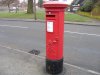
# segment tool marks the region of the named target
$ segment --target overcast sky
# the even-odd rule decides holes
[[[61,1],[68,1],[65,3],[70,4],[72,4],[70,3],[74,0],[58,0]],[[26,1],[28,0],[20,0],[20,2]],[[39,1],[37,0],[36,0],[37,2]],[[47,1],[49,0],[45,0]]]

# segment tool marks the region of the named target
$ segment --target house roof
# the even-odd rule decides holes
[[[74,0],[72,4],[72,5],[76,5],[80,4],[84,3],[82,2],[86,0]]]

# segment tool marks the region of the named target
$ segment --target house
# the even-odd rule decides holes
[[[81,6],[84,4],[82,3],[86,0],[74,0],[71,5],[70,8],[71,13],[72,12],[76,12],[80,7]]]
[[[84,4],[82,3],[86,0],[74,0],[72,4],[72,5],[76,5],[81,4],[79,5]]]

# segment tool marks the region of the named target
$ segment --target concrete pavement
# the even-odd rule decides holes
[[[81,73],[79,72],[80,75],[81,75],[82,72],[86,71],[85,72],[86,74],[82,73],[85,75],[89,75],[86,72],[91,73],[94,75],[96,74],[99,75],[100,71],[100,66],[99,68],[100,62],[100,45],[100,27],[87,26],[79,25],[74,25],[68,24],[66,25],[65,26],[65,39],[64,50],[64,54],[65,62],[64,60],[65,65],[70,66],[73,68],[77,69],[82,71]],[[42,59],[45,59],[45,23],[36,22],[12,21],[6,21],[2,20],[4,21],[0,21],[0,47],[3,49],[0,49],[4,51],[4,49],[16,51],[27,54],[30,50],[34,49],[38,49],[41,52],[38,57],[44,61],[46,61]],[[1,55],[3,55],[7,54],[7,53],[3,54],[1,51]],[[6,55],[7,58],[11,54],[8,54],[8,56]],[[28,57],[22,57],[25,59]],[[14,58],[14,61],[16,61],[16,58]],[[77,73],[76,71],[76,75],[78,75],[78,71]],[[10,56],[11,57],[13,58],[15,56]],[[13,54],[13,52],[9,52],[12,53],[11,55]],[[20,56],[19,58],[22,56],[18,55]],[[21,59],[20,59],[20,60],[24,61]],[[20,53],[15,53],[18,54]],[[5,52],[7,52],[6,50]],[[28,59],[30,59],[29,57]],[[68,63],[70,64],[67,64]],[[72,73],[73,75],[73,72]]]
[[[46,74],[45,67],[45,57],[37,56],[33,55],[23,51],[15,49],[8,48],[6,47],[1,47],[0,45],[0,75],[51,75],[47,73]],[[62,73],[58,75],[100,75],[99,73],[97,73],[83,69],[84,68],[79,68],[69,64],[65,63],[64,64],[64,69]]]

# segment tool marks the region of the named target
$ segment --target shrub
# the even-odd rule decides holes
[[[84,5],[79,9],[82,11],[87,12],[91,12],[93,8],[94,3],[92,1],[88,1],[84,3]]]
[[[43,1],[44,0],[39,0],[38,2],[38,6],[41,7],[42,7]]]
[[[100,7],[100,2],[99,0],[96,4],[96,6]]]
[[[100,16],[100,1],[96,3],[95,6],[92,11],[92,15],[98,16],[99,14]]]

